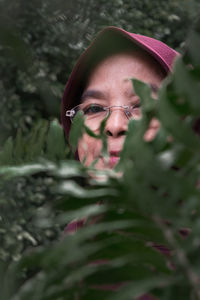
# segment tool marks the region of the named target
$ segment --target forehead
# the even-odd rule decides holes
[[[111,54],[100,61],[92,68],[88,77],[87,82],[85,86],[85,91],[90,85],[99,86],[106,83],[106,81],[110,84],[115,81],[121,81],[125,82],[127,79],[134,78],[138,79],[147,83],[151,83],[159,85],[165,76],[165,72],[158,62],[152,57],[144,51],[132,51],[128,50],[113,54]]]

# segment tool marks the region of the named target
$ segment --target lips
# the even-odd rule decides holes
[[[109,154],[110,158],[109,156],[109,165],[111,168],[115,167],[118,162],[119,162],[120,158],[120,151],[110,151]]]
[[[108,160],[104,158],[106,157],[101,156],[99,157],[103,162],[105,167],[114,168],[116,166],[120,159],[120,154],[121,150],[119,151],[113,150],[115,151],[109,151],[109,155]]]

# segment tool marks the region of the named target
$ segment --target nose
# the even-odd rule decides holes
[[[114,107],[110,113],[109,117],[107,120],[105,128],[106,135],[109,136],[116,138],[122,136],[126,134],[128,125],[128,120],[123,110],[119,109],[114,109]]]

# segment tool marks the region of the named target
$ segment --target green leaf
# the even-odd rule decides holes
[[[176,111],[183,115],[188,115],[192,113],[195,116],[199,116],[200,112],[199,93],[200,95],[200,84],[198,79],[197,81],[193,75],[192,77],[192,73],[186,65],[184,65],[183,60],[179,58],[176,62],[175,69],[176,71],[173,76],[174,94],[175,92],[174,98],[171,97],[171,100],[172,104],[176,109]]]
[[[168,97],[167,84],[164,84],[160,92],[159,103],[158,108],[159,106],[159,114],[162,124],[167,131],[175,138],[181,143],[182,143],[191,150],[194,151],[200,151],[200,141],[198,137],[199,136],[196,136],[191,127],[187,126],[185,122],[176,113],[172,104],[168,101]]]
[[[18,164],[23,161],[24,155],[25,146],[24,144],[24,140],[22,136],[21,130],[18,130],[17,135],[15,142],[15,151],[13,151],[14,161],[17,165]]]
[[[105,195],[115,195],[115,191],[111,189],[103,189],[91,190],[84,188],[83,188],[74,182],[74,181],[69,180],[67,181],[62,183],[57,189],[60,193],[64,194],[68,194],[78,198],[91,198],[98,199],[98,197],[101,197]]]
[[[0,161],[1,165],[8,165],[13,163],[13,141],[12,137],[9,137],[5,143],[0,153]]]
[[[47,159],[55,161],[59,159],[60,160],[65,159],[66,157],[67,150],[67,146],[65,142],[64,136],[62,128],[58,122],[59,121],[55,120],[51,122],[49,128],[46,141],[46,150],[45,155],[47,158]]]
[[[70,130],[70,138],[69,136],[70,141],[70,145],[74,153],[76,151],[78,144],[79,139],[80,139],[83,134],[84,124],[84,120],[83,116],[81,112],[78,112],[76,116],[73,120],[73,122],[72,126]]]
[[[28,139],[26,147],[26,158],[25,156],[26,161],[32,161],[37,158],[41,156],[42,156],[45,143],[46,135],[47,131],[47,127],[48,125],[46,121],[42,120],[36,124],[33,129],[29,138]]]
[[[8,179],[12,178],[13,177],[32,175],[43,171],[50,171],[54,169],[54,165],[46,163],[47,164],[35,164],[31,163],[33,164],[26,164],[18,166],[4,166],[0,168],[0,174],[3,178]]]
[[[132,79],[133,87],[135,91],[135,93],[139,96],[141,103],[143,113],[148,113],[153,111],[154,109],[155,111],[156,104],[156,100],[151,97],[152,91],[151,87],[147,84],[141,81],[136,79]]]
[[[174,282],[173,281],[171,277],[163,276],[156,277],[158,276],[152,276],[151,278],[147,278],[139,282],[136,281],[134,282],[129,283],[118,292],[115,296],[113,295],[107,299],[111,300],[115,300],[113,299],[119,300],[132,299],[143,295],[147,293],[156,288],[163,287],[164,287],[172,282]],[[174,278],[174,280],[175,282],[176,278]]]

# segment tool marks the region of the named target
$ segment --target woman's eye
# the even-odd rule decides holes
[[[137,119],[141,118],[141,106],[139,101],[138,103],[136,103],[132,105],[131,106],[130,114],[132,117]]]
[[[141,105],[140,102],[136,103],[132,105],[131,106],[132,110],[138,109],[142,106]]]
[[[83,109],[85,115],[92,114],[101,113],[99,112],[104,112],[104,110],[103,106],[97,105],[91,104],[93,105],[87,106],[87,107]]]

